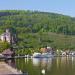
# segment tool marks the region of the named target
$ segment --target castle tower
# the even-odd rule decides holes
[[[17,34],[12,33],[10,29],[6,29],[5,31],[6,32],[2,34],[1,33],[0,38],[2,41],[6,41],[11,44],[11,43],[15,43],[16,38],[15,35]]]
[[[6,33],[9,33],[11,31],[8,29],[6,29]]]

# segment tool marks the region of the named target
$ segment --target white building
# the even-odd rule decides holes
[[[8,43],[12,43],[10,42],[14,43],[14,41],[15,43],[14,38],[11,33],[9,29],[6,29],[5,33],[1,34],[0,36],[0,40],[3,41],[7,41]]]

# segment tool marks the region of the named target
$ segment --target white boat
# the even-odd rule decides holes
[[[42,53],[42,55],[40,55],[44,58],[47,58],[55,56],[50,53]]]
[[[37,58],[41,57],[41,53],[36,53],[36,51],[33,55],[33,57]]]
[[[38,58],[47,58],[52,57],[54,56],[50,53],[44,53],[40,54],[42,53],[36,53],[36,51],[33,55],[33,57]]]

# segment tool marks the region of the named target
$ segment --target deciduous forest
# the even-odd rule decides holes
[[[56,49],[69,49],[74,50],[75,48],[75,17],[72,17],[60,14],[47,12],[34,11],[16,10],[0,10],[0,34],[2,34],[6,28],[11,28],[14,34],[16,32],[18,39],[17,46],[22,48],[24,49],[29,48],[33,48],[34,50],[38,50],[38,48],[49,46],[50,46]]]

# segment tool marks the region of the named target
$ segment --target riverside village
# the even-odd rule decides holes
[[[4,49],[0,54],[0,60],[2,60],[2,63],[1,61],[0,66],[2,66],[3,70],[0,70],[1,75],[2,74],[7,74],[5,73],[10,74],[16,74],[14,75],[19,74],[28,75],[28,71],[26,74],[24,71],[24,73],[20,70],[13,68],[9,65],[8,64],[12,63],[10,62],[6,64],[5,61],[5,60],[9,60],[21,58],[22,59],[23,58],[27,58],[25,59],[29,58],[32,59],[37,58],[41,59],[39,58],[43,59],[46,58],[46,59],[50,58],[59,57],[74,57],[75,55],[75,51],[72,51],[68,49],[63,51],[64,50],[57,50],[59,49],[56,50],[53,48],[49,46],[44,47],[39,49],[38,53],[37,51],[35,52],[30,53],[32,54],[22,54],[24,55],[20,54],[16,54],[16,49],[14,49],[13,45],[16,44],[17,40],[17,38],[16,34],[13,33],[10,29],[6,29],[4,33],[0,35],[0,38],[1,42],[5,42],[6,43],[7,42],[9,46],[6,48],[5,47],[5,51]],[[41,72],[43,74],[45,74],[45,69],[42,69]],[[34,60],[37,62],[39,61]],[[4,65],[5,68],[3,68]],[[8,71],[7,69],[8,67]],[[4,71],[6,72],[3,72]]]
[[[3,42],[8,42],[6,43],[11,44],[9,45],[11,46],[6,49],[2,51],[4,52],[0,53],[0,58],[10,58],[23,57],[32,57],[30,58],[34,57],[39,58],[43,58],[44,56],[44,58],[56,56],[74,56],[75,55],[75,51],[72,51],[68,49],[64,50],[57,50],[59,49],[56,50],[53,48],[49,46],[44,47],[39,49],[39,52],[33,52],[33,53],[29,55],[30,54],[25,55],[27,54],[23,55],[20,56],[18,53],[16,57],[15,52],[15,51],[13,47],[14,43],[15,45],[17,40],[16,34],[12,34],[14,33],[9,29],[6,29],[4,33],[0,35],[0,40]]]
[[[2,68],[4,69],[0,71],[1,74],[7,74],[5,73],[10,74],[11,74],[11,73],[16,75],[17,74],[22,74],[26,75],[29,73],[24,73],[20,70],[18,71],[17,69],[13,68],[5,63],[6,62],[2,62],[5,60],[11,59],[26,58],[26,59],[29,58],[33,59],[34,58],[40,58],[38,59],[42,58],[41,59],[45,58],[49,59],[47,58],[60,57],[70,57],[75,56],[75,51],[72,51],[68,49],[66,50],[57,50],[59,49],[55,50],[54,48],[47,46],[39,49],[39,51],[33,52],[30,54],[22,54],[24,55],[20,54],[16,54],[16,49],[12,46],[15,45],[18,40],[16,34],[11,31],[11,29],[6,29],[4,33],[0,35],[0,41],[6,43],[6,41],[9,46],[6,47],[5,50],[3,50],[0,54],[0,60],[3,60],[1,63],[2,64],[1,67],[2,65],[6,67],[4,68]],[[45,74],[45,69],[42,69],[41,73],[42,71],[42,74]],[[9,64],[12,62],[7,63]],[[38,63],[38,61],[35,62]],[[4,70],[5,72],[6,73],[3,72]],[[7,69],[8,66],[8,71]]]
[[[75,0],[1,0],[0,3],[0,75],[75,75]]]

